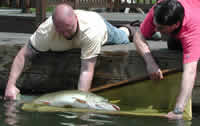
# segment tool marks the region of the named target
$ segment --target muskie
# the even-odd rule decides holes
[[[116,105],[109,103],[108,99],[105,99],[104,97],[96,95],[97,94],[92,93],[75,90],[71,91],[67,90],[63,91],[62,91],[46,94],[39,97],[32,102],[35,104],[43,104],[51,106],[62,107],[69,107],[69,106],[77,108],[84,108],[91,109],[104,110],[117,111],[121,109]]]

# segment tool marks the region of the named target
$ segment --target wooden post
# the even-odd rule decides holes
[[[16,8],[20,8],[20,0],[16,0]]]
[[[39,26],[46,18],[46,14],[47,0],[36,0],[36,26]]]
[[[114,3],[114,8],[116,12],[119,12],[120,8],[120,2],[121,4],[120,0],[115,0]]]
[[[108,11],[111,12],[113,12],[114,4],[115,3],[111,0],[110,0],[106,3],[108,4],[107,8],[108,6]]]
[[[74,8],[72,9],[78,9],[79,8],[80,0],[74,0]]]
[[[25,13],[29,13],[30,11],[30,0],[21,0],[22,4],[21,2],[22,8],[22,12]]]
[[[6,0],[6,4],[7,6],[11,6],[11,4],[10,0]]]

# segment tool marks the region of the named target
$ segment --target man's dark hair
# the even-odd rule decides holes
[[[154,10],[154,19],[156,22],[157,23],[163,25],[171,25],[176,24],[179,20],[182,24],[182,22],[184,15],[184,9],[182,5],[181,5],[179,1],[175,0],[164,0],[160,2],[155,5]]]

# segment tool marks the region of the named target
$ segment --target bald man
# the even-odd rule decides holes
[[[104,44],[126,44],[131,42],[136,29],[132,25],[128,24],[123,27],[117,28],[113,26],[101,17],[98,13],[81,10],[73,10],[69,5],[65,4],[59,4],[55,9],[52,16],[48,18],[45,22],[40,25],[39,27],[30,38],[29,42],[19,51],[13,62],[7,85],[5,92],[5,99],[16,99],[16,95],[20,92],[16,85],[16,81],[19,77],[24,67],[25,60],[29,57],[32,57],[35,53],[39,54],[44,52],[53,51],[57,52],[62,51],[62,52],[74,48],[81,48],[81,68],[79,80],[78,85],[78,89],[83,91],[87,91],[90,89],[93,77],[95,65],[98,54],[100,54],[101,48]]]

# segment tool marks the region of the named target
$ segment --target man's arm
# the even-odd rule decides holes
[[[25,61],[27,56],[31,56],[31,51],[27,46],[27,44],[23,46],[16,56],[13,62],[10,73],[7,85],[5,91],[5,97],[3,98],[7,99],[14,100],[16,99],[16,95],[20,92],[19,90],[16,86],[16,82],[22,71],[24,67]]]
[[[78,85],[78,89],[84,91],[88,91],[91,87],[92,82],[93,78],[94,71],[97,57],[93,57],[95,58],[87,59],[82,59],[81,62],[81,68],[79,81]]]
[[[156,63],[153,58],[151,54],[151,52],[147,43],[140,31],[137,31],[134,36],[134,39],[133,39],[136,46],[137,50],[142,57],[143,57],[146,64],[147,70],[150,76],[150,78],[154,80],[159,79],[163,79],[163,76],[161,71]]]
[[[197,62],[188,63],[183,65],[184,69],[184,71],[182,75],[182,79],[180,91],[176,101],[176,104],[174,109],[178,109],[181,112],[185,111],[184,110],[184,108],[192,94],[192,90],[194,86],[196,76],[197,66],[198,62],[196,61]],[[182,114],[175,114],[175,112],[169,112],[167,116],[166,117],[170,119],[180,119],[182,118]]]

